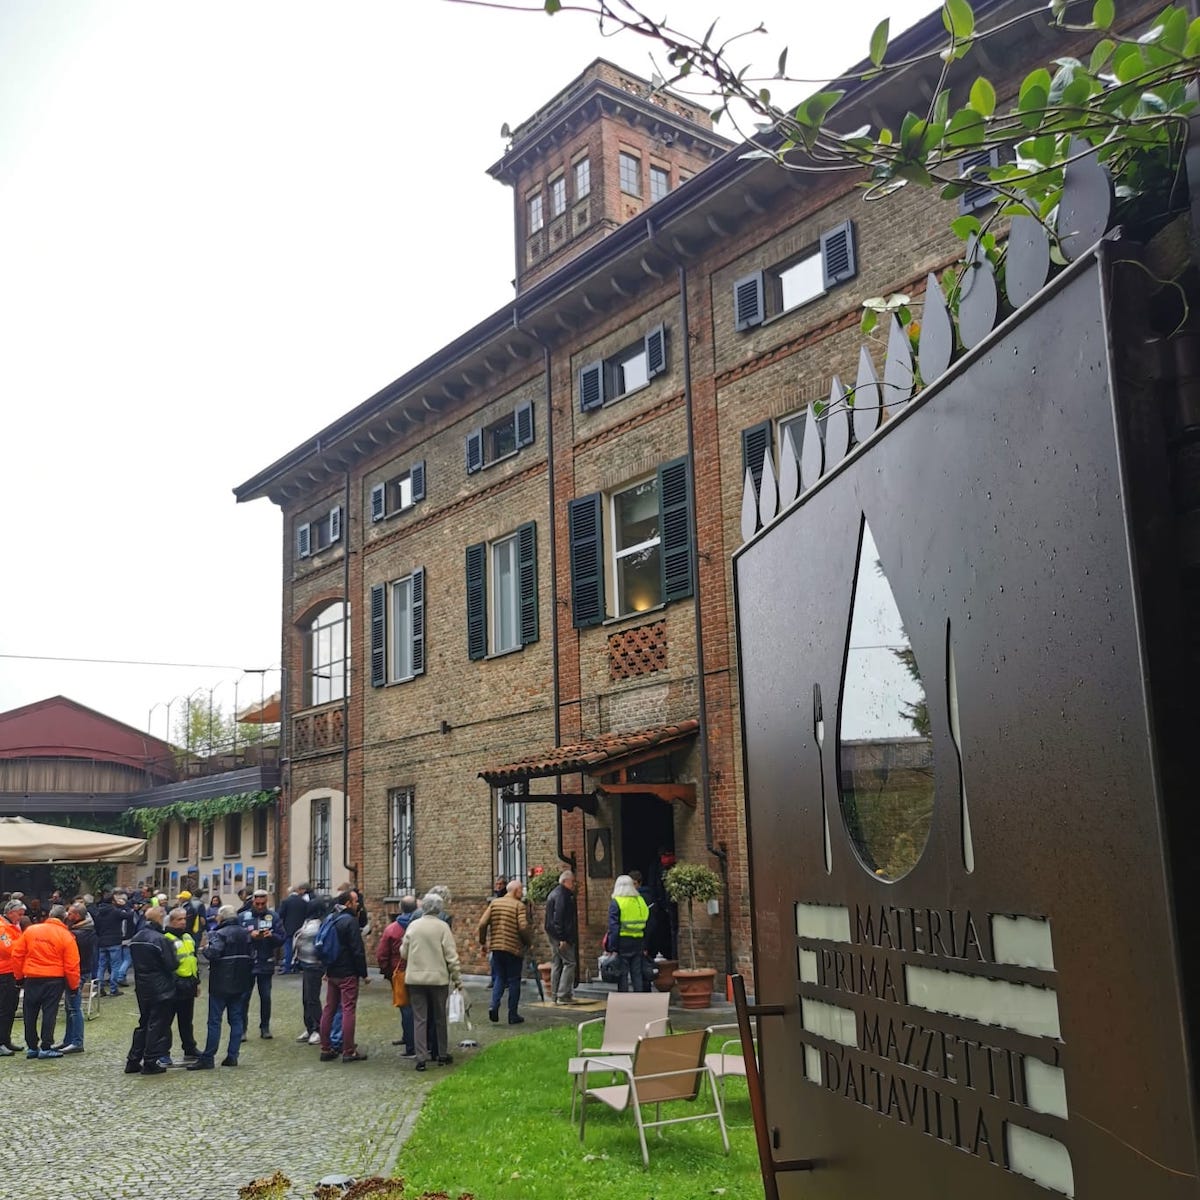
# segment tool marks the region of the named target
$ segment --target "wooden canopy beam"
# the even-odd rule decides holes
[[[695,783],[634,783],[624,782],[597,785],[597,794],[603,796],[616,795],[614,796],[639,794],[652,796],[668,804],[679,801],[694,809],[697,803]]]

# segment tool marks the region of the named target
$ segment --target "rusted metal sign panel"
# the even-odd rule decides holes
[[[854,1198],[1195,1197],[1197,1164],[1192,1095],[1156,760],[1108,351],[1101,270],[1088,259],[908,408],[741,551],[735,562],[755,933],[757,1001],[786,1011],[761,1023],[766,1114],[778,1160],[816,1159],[814,1171],[779,1176],[781,1196]]]

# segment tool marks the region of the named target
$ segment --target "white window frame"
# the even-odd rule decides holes
[[[590,159],[587,155],[572,163],[575,200],[580,200],[590,195],[591,188],[590,179]]]
[[[786,429],[792,429],[792,441],[798,461],[802,450],[808,412],[807,407],[778,418],[775,424],[775,438],[777,450],[775,462],[782,465],[785,446],[784,437]]]
[[[515,411],[507,413],[483,428],[482,437],[483,467],[487,467],[515,455],[520,448],[518,442]],[[494,435],[511,431],[511,447],[499,453],[494,453]]]
[[[390,583],[388,589],[388,602],[390,609],[388,616],[388,682],[404,682],[415,678],[412,660],[413,634],[413,575],[409,574]],[[402,599],[405,603],[401,610]]]
[[[640,198],[642,194],[641,168],[642,164],[640,155],[626,150],[618,150],[618,174],[619,186],[622,193]],[[627,186],[627,164],[633,164],[633,169],[635,188],[633,189]]]
[[[766,270],[764,283],[767,288],[766,305],[767,319],[797,310],[827,295],[823,277],[824,267],[821,246],[817,244]],[[790,303],[786,303],[787,276],[804,268],[815,271],[817,289],[805,291]]]
[[[651,162],[649,169],[650,197],[651,202],[656,202],[669,194],[671,189],[669,169]],[[661,187],[656,188],[656,180],[661,181]]]
[[[618,497],[653,481],[656,509],[660,509],[660,501],[657,491],[658,477],[656,473],[633,481],[610,493],[606,498],[609,533],[607,544],[609,548],[608,562],[610,610],[614,615],[615,620],[641,612],[651,611],[663,605],[661,586],[656,602],[643,609],[624,609],[621,603],[621,578],[619,567],[621,560],[657,547],[661,558],[661,545],[662,531],[660,526],[655,537],[618,550]]]
[[[414,808],[415,788],[411,786],[389,789],[389,827],[390,847],[389,896],[396,897],[411,893],[415,885],[414,836]]]
[[[527,197],[528,231],[531,235],[540,231],[544,226],[544,203],[542,194],[540,192]]]
[[[489,612],[490,654],[494,656],[521,649],[522,645],[520,634],[520,573],[518,536],[516,532],[490,542],[488,550],[490,578],[488,596]],[[501,628],[502,608],[501,555],[509,555],[511,565],[509,595],[511,618],[511,637],[503,636],[506,632]]]
[[[565,213],[567,203],[566,198],[566,180],[564,174],[560,174],[549,181],[550,209],[551,220]]]
[[[650,383],[649,363],[644,340],[632,344],[605,360],[604,368],[606,375],[606,401],[619,399],[641,389]],[[640,377],[632,384],[625,384],[628,365],[640,362]]]
[[[333,601],[314,616],[306,625],[305,699],[306,707],[314,707],[343,699],[349,692],[350,639],[351,635],[349,606],[341,601]],[[340,615],[326,620],[327,615],[340,611]],[[327,645],[328,655],[321,653]]]
[[[527,784],[520,783],[494,789],[496,818],[496,869],[498,874],[510,879],[526,880],[528,854],[526,817],[526,805],[511,797],[527,794]]]

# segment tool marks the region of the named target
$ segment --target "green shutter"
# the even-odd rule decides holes
[[[523,646],[537,642],[539,637],[538,609],[536,522],[528,522],[517,529],[518,549],[519,610],[520,639]]]
[[[467,547],[466,556],[467,633],[469,660],[485,659],[487,652],[486,562],[487,558],[487,543],[477,543]]]
[[[412,634],[411,657],[412,672],[415,677],[425,673],[425,627],[424,604],[424,568],[417,568],[412,575],[411,606],[411,626]]]
[[[604,590],[602,523],[602,505],[601,496],[599,492],[570,501],[568,506],[573,625],[578,628],[600,624],[605,615]]]
[[[683,456],[660,466],[658,470],[658,490],[660,513],[662,592],[663,603],[667,603],[692,596],[694,592],[692,539],[690,474],[687,457]]]
[[[745,429],[741,432],[742,446],[742,480],[748,468],[752,473],[756,495],[760,490],[765,458],[771,444],[771,421],[767,421]]]
[[[371,586],[370,599],[370,655],[371,683],[373,687],[383,686],[386,682],[386,589],[384,584]]]

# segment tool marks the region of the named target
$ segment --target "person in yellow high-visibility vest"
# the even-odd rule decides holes
[[[188,913],[185,907],[178,907],[170,911],[164,934],[173,945],[177,953],[175,1015],[184,1057],[188,1059],[198,1058],[198,1051],[194,1031],[194,1010],[195,1000],[199,992],[199,972],[194,937],[187,931]],[[160,1060],[161,1065],[175,1065],[168,1057]]]
[[[647,993],[650,989],[650,976],[644,956],[645,935],[650,909],[629,875],[621,875],[615,880],[609,909],[606,943],[609,949],[617,953],[620,966],[618,992],[638,991]]]

